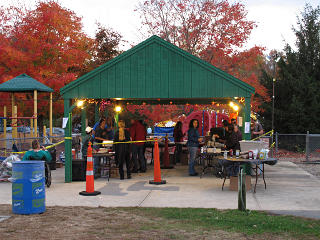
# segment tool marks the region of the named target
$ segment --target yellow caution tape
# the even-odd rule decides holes
[[[273,134],[273,130],[270,131],[256,138],[252,139],[252,141],[254,141],[260,138],[269,134],[270,134],[271,137]]]
[[[162,137],[156,140],[148,140],[134,141],[120,142],[104,143],[95,143],[92,145],[100,145],[115,144],[132,143],[138,143],[149,142],[153,142],[158,141],[164,138],[165,137]],[[0,152],[5,152],[7,154],[24,154],[28,151],[15,152],[11,152],[0,150]],[[59,142],[46,147],[45,148],[45,149],[49,149],[58,145],[66,141],[64,140]],[[71,139],[72,141],[72,137],[65,137],[65,139]]]
[[[0,152],[5,152],[7,154],[24,154],[28,151],[15,152],[12,152],[4,151],[1,150]],[[49,149],[58,145],[64,142],[64,141],[65,140],[61,141],[52,145],[45,147],[45,149]]]
[[[44,148],[48,149],[52,148],[66,141],[63,140],[59,142],[49,146],[48,146]]]
[[[273,148],[275,144],[275,142],[273,142],[270,147],[271,148]]]

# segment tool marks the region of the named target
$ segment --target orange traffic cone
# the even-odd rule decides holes
[[[80,195],[87,196],[95,196],[100,194],[102,193],[98,191],[94,191],[94,179],[93,166],[93,162],[92,151],[91,142],[89,142],[89,144],[87,152],[87,160],[86,179],[86,191],[79,192]]]
[[[160,162],[159,157],[159,148],[157,140],[157,138],[154,145],[154,180],[151,180],[150,179],[149,184],[154,184],[158,185],[162,184],[166,184],[166,180],[161,180]]]
[[[174,167],[170,165],[169,151],[168,146],[168,135],[166,135],[165,140],[165,146],[163,158],[163,166],[160,167],[163,169],[171,169]]]

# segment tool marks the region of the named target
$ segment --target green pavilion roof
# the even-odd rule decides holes
[[[64,99],[88,98],[93,98],[97,99],[108,98],[143,99],[208,99],[238,97],[251,97],[251,94],[255,91],[253,87],[229,74],[194,56],[157,36],[153,36],[148,39],[97,68],[60,89]]]
[[[36,80],[26,74],[22,74],[18,76],[1,84],[0,85],[0,92],[27,92],[36,90],[40,92],[53,92],[54,90],[50,88]]]

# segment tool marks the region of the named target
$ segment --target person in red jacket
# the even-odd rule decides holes
[[[132,144],[132,156],[134,164],[134,168],[132,172],[138,172],[138,170],[141,172],[146,172],[146,164],[144,154],[144,148],[145,142],[140,142],[142,143],[136,143]],[[145,126],[139,121],[137,119],[132,125],[130,128],[130,135],[132,139],[132,141],[142,141],[146,140],[146,136],[147,134]],[[140,169],[137,168],[139,164],[140,168]]]

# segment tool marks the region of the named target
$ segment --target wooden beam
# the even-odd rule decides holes
[[[46,126],[44,124],[43,129],[43,137],[47,137],[46,130]]]
[[[37,90],[34,90],[34,118],[35,116],[34,123],[34,130],[35,128],[34,133],[34,137],[35,137],[39,136],[37,134]]]
[[[33,137],[34,137],[34,119],[30,119],[30,136]]]
[[[14,119],[14,112],[15,100],[14,93],[11,93],[11,115],[13,119],[11,120],[12,134],[13,139],[14,137],[14,126],[17,120],[18,119]]]
[[[16,138],[18,137],[17,124],[17,106],[14,106],[13,114],[14,120],[13,118],[14,124],[12,127],[14,127],[11,129],[13,129],[12,133],[14,137],[12,138]]]
[[[7,113],[7,108],[8,107],[4,106],[4,121],[3,119],[4,126],[4,130],[3,128],[4,134],[4,139],[6,139],[7,124],[7,119],[6,121]],[[7,141],[6,140],[2,141],[4,142],[4,148],[5,150],[7,146],[6,145]]]

